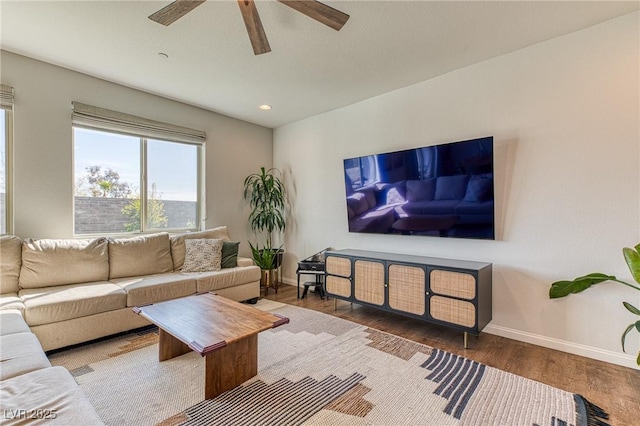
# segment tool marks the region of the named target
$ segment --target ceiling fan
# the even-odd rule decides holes
[[[315,20],[339,31],[349,19],[348,15],[322,3],[314,0],[278,0],[278,1]],[[272,51],[270,47],[255,4],[254,0],[237,0],[239,5],[255,56]],[[170,25],[206,1],[207,0],[177,0],[149,16],[149,19],[166,26]]]

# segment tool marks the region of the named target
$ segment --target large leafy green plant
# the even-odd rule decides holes
[[[277,252],[277,249],[272,249],[260,248],[259,243],[254,246],[249,242],[255,264],[263,270],[268,270],[275,269]]]
[[[249,222],[252,230],[256,233],[265,233],[266,244],[265,249],[272,249],[272,237],[274,231],[283,232],[286,224],[284,214],[286,195],[285,188],[279,176],[280,174],[278,170],[274,168],[267,170],[262,166],[259,173],[249,175],[244,181],[244,199],[249,201],[251,211],[249,217]]]
[[[593,273],[576,278],[570,281],[566,280],[552,283],[549,293],[550,298],[561,298],[573,293],[578,293],[583,291],[596,284],[608,281],[616,282],[640,291],[640,251],[640,243],[633,248],[623,248],[623,253],[624,257],[633,277],[637,284],[630,283],[618,279],[614,276],[601,273]],[[621,339],[622,348],[626,353],[625,346],[625,340],[628,334],[634,329],[640,334],[640,320],[638,320],[628,326],[623,333]],[[623,302],[623,306],[630,312],[635,315],[640,316],[640,309],[627,302]],[[636,362],[640,367],[640,350]]]

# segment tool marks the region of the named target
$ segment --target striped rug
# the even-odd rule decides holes
[[[214,425],[444,425],[604,426],[606,414],[580,396],[483,365],[474,361],[338,318],[313,311],[261,299],[257,307],[289,317],[291,323],[259,334],[258,375],[241,386],[210,400],[204,400],[204,360],[193,352],[161,363],[157,361],[157,330],[148,329],[49,355],[52,364],[64,366],[70,370],[107,425],[205,426]]]

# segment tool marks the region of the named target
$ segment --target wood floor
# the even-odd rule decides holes
[[[334,299],[322,301],[317,294],[310,294],[304,299],[297,300],[297,290],[295,286],[281,285],[276,295],[271,288],[267,298],[273,300],[322,312],[400,336],[433,347],[451,352],[490,366],[550,385],[570,392],[580,394],[609,413],[611,425],[622,426],[640,426],[640,369],[631,369],[514,340],[484,333],[477,338],[470,335],[468,350],[463,349],[463,338],[461,332],[375,309],[338,300],[338,309],[334,312]]]

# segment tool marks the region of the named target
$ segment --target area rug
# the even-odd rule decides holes
[[[237,388],[210,400],[204,400],[204,359],[193,353],[158,363],[157,329],[149,329],[63,351],[50,355],[51,363],[69,369],[105,423],[111,425],[207,426],[212,425],[449,425],[605,426],[605,413],[582,397],[433,348],[322,313],[262,299],[256,307],[291,318],[289,324],[259,334],[258,375]]]

